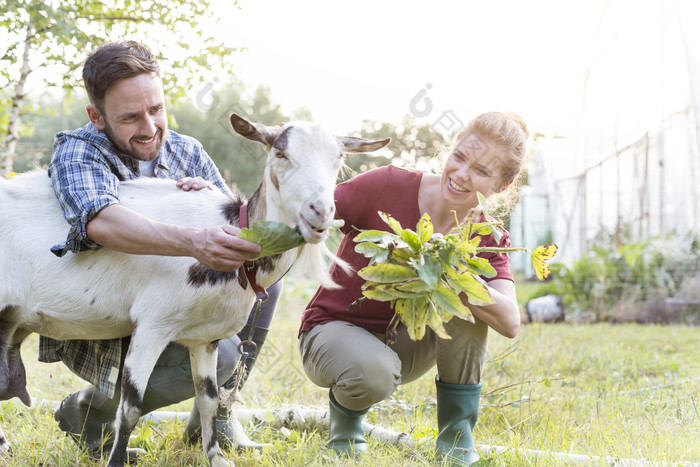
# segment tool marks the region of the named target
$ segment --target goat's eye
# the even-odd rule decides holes
[[[279,159],[287,159],[287,157],[285,153],[281,151],[275,151],[275,157]]]

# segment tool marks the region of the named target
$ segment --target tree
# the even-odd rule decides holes
[[[250,195],[260,182],[267,154],[261,145],[243,138],[232,130],[228,120],[231,113],[237,113],[253,121],[271,125],[297,120],[312,120],[310,113],[306,108],[296,109],[288,114],[274,101],[269,86],[251,86],[234,78],[221,85],[215,76],[201,87],[201,91],[176,106],[168,108],[169,126],[174,130],[195,138],[202,143],[204,148],[214,161],[228,183],[236,185],[243,192]],[[25,171],[40,166],[45,166],[50,162],[54,137],[56,133],[81,127],[88,121],[84,108],[88,101],[85,96],[74,96],[61,100],[49,94],[39,96],[33,96],[27,103],[27,107],[40,109],[40,113],[32,118],[34,125],[18,144],[18,153],[15,163],[16,171]]]
[[[354,173],[367,171],[372,168],[392,163],[399,166],[418,168],[423,170],[437,172],[441,170],[442,164],[438,157],[448,144],[449,138],[436,130],[430,124],[417,125],[414,116],[406,115],[401,123],[396,125],[390,123],[367,120],[363,121],[360,133],[361,137],[372,139],[382,139],[391,136],[390,144],[373,155],[362,154],[354,155],[346,159],[346,163]]]
[[[193,101],[189,101],[171,112],[174,121],[182,132],[198,139],[212,158],[228,183],[232,183],[243,192],[250,195],[260,182],[265,164],[267,154],[261,145],[243,138],[233,131],[229,123],[229,114],[236,113],[252,121],[270,125],[276,125],[294,120],[312,120],[310,113],[307,109],[298,109],[290,115],[286,114],[277,103],[273,101],[270,88],[266,86],[259,86],[248,89],[246,84],[234,79],[219,86],[210,86],[207,94],[200,93]]]
[[[80,84],[80,70],[85,52],[102,43],[121,38],[138,40],[146,44],[158,55],[167,47],[167,57],[160,56],[167,99],[174,102],[183,97],[186,89],[190,89],[211,73],[211,67],[218,66],[224,73],[232,70],[228,58],[233,49],[215,41],[209,33],[212,22],[217,20],[219,12],[211,7],[211,0],[118,0],[110,6],[100,0],[4,0],[0,10],[0,37],[6,46],[4,50],[0,49],[0,177],[11,171],[17,142],[23,131],[22,118],[28,110],[24,104],[30,75],[47,88],[62,88],[68,92]]]

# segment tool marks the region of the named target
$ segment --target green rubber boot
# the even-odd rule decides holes
[[[364,431],[362,425],[362,417],[368,412],[369,408],[359,411],[347,409],[340,405],[336,400],[331,390],[329,393],[329,412],[330,438],[327,446],[332,449],[337,453],[343,455],[352,456],[366,451],[368,446],[364,435]]]
[[[436,454],[440,459],[444,459],[448,465],[461,466],[468,466],[479,460],[479,455],[475,447],[472,432],[477,421],[482,384],[472,385],[463,385],[443,383],[436,376],[437,402],[437,415],[439,432],[436,443]]]

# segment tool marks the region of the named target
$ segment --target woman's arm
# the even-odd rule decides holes
[[[514,282],[506,279],[496,279],[487,283],[495,303],[483,306],[476,306],[467,303],[464,294],[461,296],[463,303],[469,307],[474,316],[478,318],[501,335],[511,339],[517,336],[520,324],[520,311],[517,301]]]

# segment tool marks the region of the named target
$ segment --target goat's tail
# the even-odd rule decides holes
[[[294,269],[315,282],[328,289],[338,289],[342,287],[334,282],[329,272],[330,264],[334,262],[345,272],[349,274],[353,271],[352,267],[345,261],[336,256],[333,252],[330,251],[324,242],[317,244],[305,244],[299,248],[299,255],[294,265]]]

